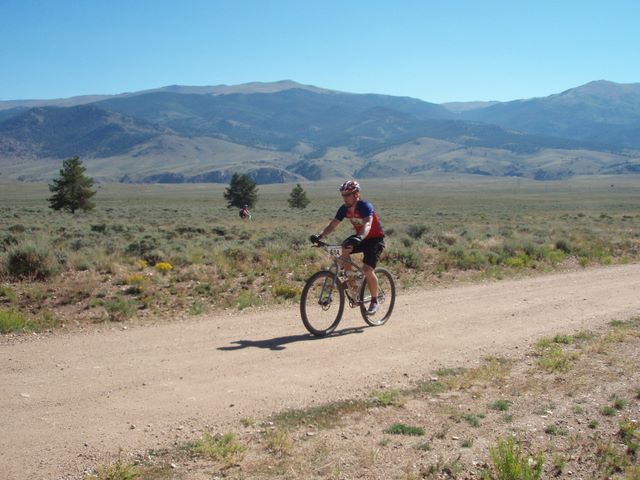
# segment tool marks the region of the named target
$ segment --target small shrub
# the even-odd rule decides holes
[[[290,299],[297,298],[301,294],[301,290],[298,286],[287,284],[275,284],[272,288],[273,295],[277,298]]]
[[[448,390],[447,386],[445,386],[442,382],[438,381],[423,381],[418,384],[417,388],[418,392],[425,394],[429,396],[434,396],[444,392]]]
[[[32,326],[26,317],[18,311],[12,309],[10,310],[0,310],[0,333],[4,334],[12,332],[24,332],[32,330]]]
[[[206,283],[200,283],[194,286],[193,290],[194,294],[206,296],[208,296],[212,295],[213,291],[212,285],[210,283],[204,282]]]
[[[45,280],[53,276],[58,270],[57,263],[54,257],[46,247],[32,243],[24,243],[12,247],[8,250],[5,267],[8,274],[15,279],[40,280]]]
[[[11,303],[15,303],[17,299],[17,295],[16,294],[12,288],[8,286],[3,286],[1,287],[0,288],[0,302],[3,301]]]
[[[555,343],[564,344],[568,344],[566,345],[573,343],[573,337],[569,335],[556,335],[553,340]]]
[[[8,227],[8,231],[12,232],[13,233],[22,233],[26,232],[26,227],[23,225],[19,224],[15,224]]]
[[[490,407],[491,408],[495,410],[504,412],[508,410],[511,403],[509,400],[499,399],[494,402]]]
[[[285,430],[270,430],[265,433],[266,443],[266,449],[270,452],[278,456],[282,456],[289,455],[293,448],[293,442],[289,433]]]
[[[552,344],[548,347],[538,343],[538,352],[540,356],[538,363],[542,368],[551,372],[565,371],[569,369],[573,363],[574,360],[578,357],[578,353],[574,352],[566,352],[557,344]]]
[[[572,250],[570,245],[568,241],[564,240],[557,240],[555,244],[555,248],[565,253],[566,254],[570,254]]]
[[[407,268],[412,269],[419,269],[422,267],[424,260],[422,256],[418,251],[410,249],[402,250],[396,254],[396,259]]]
[[[517,442],[512,438],[505,440],[498,439],[496,445],[490,447],[490,455],[493,469],[483,471],[482,478],[486,480],[533,480],[540,479],[542,475],[544,463],[544,457],[542,453],[530,456],[523,452],[520,441]]]
[[[422,224],[412,224],[407,226],[406,231],[409,236],[417,240],[421,238],[429,229],[426,225]]]
[[[376,403],[383,406],[401,406],[405,404],[406,400],[401,394],[399,390],[388,390],[384,391],[377,392],[372,395]]]
[[[566,460],[563,454],[554,454],[553,457],[553,470],[555,475],[557,476],[562,474],[565,468],[566,464]]]
[[[620,429],[619,434],[623,441],[627,447],[627,451],[633,458],[637,458],[640,450],[640,429],[636,421],[623,420],[620,424]]]
[[[611,441],[605,443],[603,442],[597,445],[596,452],[596,458],[598,470],[606,475],[606,478],[611,478],[614,473],[622,472],[629,462],[625,455],[618,450]]]
[[[196,454],[214,459],[219,461],[223,461],[226,465],[233,465],[238,463],[244,458],[244,454],[246,450],[245,446],[234,441],[234,436],[231,432],[221,436],[213,436],[209,433],[204,433],[201,438],[192,444],[190,449]]]
[[[249,291],[244,291],[239,294],[237,299],[236,306],[238,310],[242,310],[249,307],[256,306],[261,304],[261,300],[256,295]]]
[[[484,418],[484,414],[464,414],[462,418],[469,423],[472,427],[476,427],[476,428],[480,426],[480,420]]]
[[[421,436],[425,435],[424,429],[421,427],[415,427],[400,423],[396,423],[384,430],[385,433],[392,434],[400,435],[417,436]]]
[[[143,270],[147,268],[148,267],[148,263],[146,260],[142,259],[137,259],[135,262],[136,267],[141,270]]]
[[[126,464],[119,458],[116,462],[110,465],[105,465],[98,467],[96,476],[89,476],[87,480],[134,480],[140,477],[141,473],[134,465]]]
[[[131,317],[135,312],[136,308],[134,303],[128,300],[121,297],[116,297],[116,298],[109,300],[104,301],[104,306],[108,313],[111,321],[123,321],[126,319]]]
[[[133,295],[137,295],[143,293],[148,280],[144,275],[140,274],[133,274],[126,278],[125,282],[129,287],[126,291],[127,294]]]
[[[144,257],[158,247],[158,241],[151,237],[147,236],[140,240],[132,242],[126,247],[125,252],[128,254],[134,255],[138,257]]]
[[[199,315],[205,312],[207,310],[206,309],[205,305],[200,302],[196,301],[194,301],[191,305],[189,312],[192,315]]]
[[[168,262],[159,262],[155,264],[155,268],[158,272],[162,274],[166,274],[171,271],[174,267]]]
[[[619,396],[614,394],[611,399],[612,399],[613,405],[612,405],[616,410],[620,410],[624,409],[627,404],[627,401]]]
[[[545,429],[545,433],[552,436],[561,435],[566,435],[567,431],[555,425],[548,425]]]
[[[283,428],[297,428],[303,425],[312,425],[316,428],[330,428],[336,425],[347,415],[365,410],[370,406],[369,402],[349,400],[347,401],[340,401],[301,410],[288,410],[273,417],[274,424]]]

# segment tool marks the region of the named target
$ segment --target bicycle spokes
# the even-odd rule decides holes
[[[322,271],[313,275],[306,283],[302,293],[301,302],[301,313],[304,325],[311,333],[317,336],[322,336],[326,335],[335,329],[341,319],[345,301],[344,296],[344,291],[338,283],[337,277],[334,273],[327,271]]]

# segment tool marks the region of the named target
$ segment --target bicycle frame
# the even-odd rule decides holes
[[[340,245],[332,245],[321,242],[317,246],[324,248],[332,258],[332,265],[327,269],[335,275],[333,282],[327,279],[323,286],[321,298],[326,298],[326,296],[331,295],[335,283],[346,271],[343,265],[348,264],[356,271],[358,276],[357,283],[355,290],[357,292],[354,299],[349,288],[344,289],[349,301],[350,307],[354,307],[362,304],[366,300],[359,297],[362,287],[362,283],[366,281],[366,277],[360,264],[348,258],[343,258],[341,255],[344,248]]]

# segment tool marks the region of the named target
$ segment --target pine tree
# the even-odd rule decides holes
[[[289,197],[288,202],[289,206],[292,208],[305,209],[310,202],[306,196],[306,193],[300,185],[301,184],[297,184],[292,190]]]
[[[224,197],[227,201],[228,208],[236,207],[241,209],[245,204],[250,208],[254,207],[257,201],[258,196],[257,193],[258,190],[255,181],[250,178],[247,174],[234,173],[230,181],[229,187],[224,191]]]
[[[77,155],[64,161],[59,178],[53,179],[53,184],[49,184],[49,190],[54,194],[48,199],[50,208],[57,210],[63,210],[68,211],[74,214],[76,210],[80,209],[84,211],[92,210],[95,206],[90,200],[97,192],[90,189],[93,185],[93,179],[84,175],[86,169]]]

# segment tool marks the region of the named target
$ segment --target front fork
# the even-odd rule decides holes
[[[337,265],[333,265],[329,270],[333,275],[326,277],[324,281],[320,296],[319,303],[323,309],[323,310],[327,310],[330,306],[332,301],[332,295],[335,288],[339,288],[337,285],[338,280],[339,268]]]

